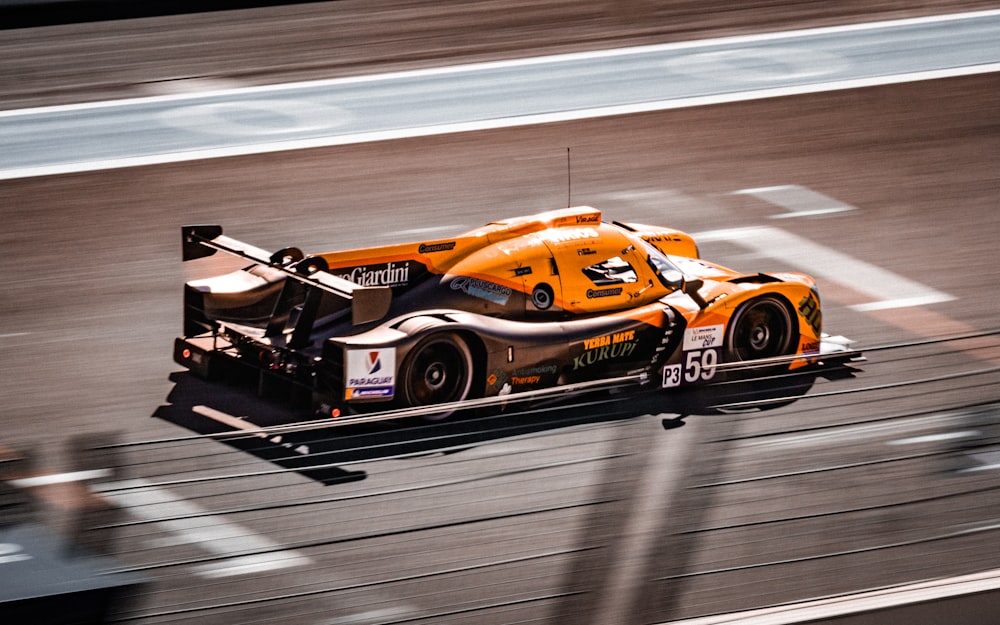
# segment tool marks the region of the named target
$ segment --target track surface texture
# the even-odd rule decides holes
[[[994,410],[975,407],[998,400],[1000,341],[995,335],[877,350],[878,347],[995,329],[1000,135],[994,104],[1000,77],[987,75],[540,126],[0,183],[3,313],[0,339],[3,446],[28,452],[40,470],[71,471],[70,437],[83,434],[119,444],[121,474],[94,486],[119,507],[115,515],[87,519],[85,536],[104,541],[119,564],[151,581],[116,617],[120,622],[171,623],[656,623],[998,568],[995,550],[998,502]],[[696,234],[759,226],[842,254],[952,296],[950,301],[891,309],[872,308],[866,276],[821,278],[825,330],[855,339],[869,360],[853,378],[815,381],[807,397],[773,410],[672,419],[684,411],[670,396],[607,401],[494,419],[372,426],[278,441],[253,438],[234,443],[191,437],[200,405],[264,424],[282,409],[232,389],[214,389],[180,374],[170,360],[171,341],[180,328],[180,286],[186,278],[232,267],[214,259],[181,266],[178,225],[222,222],[230,235],[270,250],[292,244],[311,251],[444,237],[502,217],[566,205],[566,147],[572,147],[572,203],[599,207],[612,219],[670,225]],[[441,3],[344,2],[0,32],[0,89],[4,108],[148,94],[204,82],[244,85],[748,32],[914,15],[913,3],[800,3],[674,3]],[[746,271],[796,269],[794,260],[716,235],[700,246],[704,257]],[[834,198],[849,211],[788,218],[786,209],[739,190],[789,185]],[[71,500],[55,496],[39,504],[44,521],[63,532],[80,526]],[[326,465],[324,474],[281,470],[281,458]],[[956,10],[956,3],[923,2],[915,11]]]
[[[461,63],[813,27],[995,8],[995,2],[980,0],[873,1],[855,0],[833,3],[786,0],[755,0],[743,2],[677,0],[539,1],[482,0],[458,2],[340,0],[327,2],[69,25],[0,30],[0,107],[6,108],[151,95],[207,88],[254,85],[375,73]]]

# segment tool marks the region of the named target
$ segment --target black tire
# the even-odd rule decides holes
[[[793,340],[796,330],[794,318],[789,308],[783,300],[774,296],[761,296],[746,303],[737,310],[730,323],[728,334],[728,355],[730,360],[745,361],[783,356],[793,353],[796,347]]]
[[[441,332],[425,337],[408,354],[401,369],[401,379],[404,401],[407,407],[422,407],[468,399],[471,393],[474,367],[472,353],[468,345],[461,337],[454,334]],[[453,410],[424,416],[424,420],[440,420],[452,415]]]

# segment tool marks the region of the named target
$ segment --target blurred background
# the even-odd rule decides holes
[[[8,622],[245,623],[571,623],[752,622],[745,611],[772,608],[783,623],[832,621],[793,609],[807,602],[943,580],[975,580],[981,592],[890,615],[913,624],[961,608],[964,622],[991,622],[996,554],[1000,348],[995,291],[1000,139],[996,109],[998,46],[995,11],[950,22],[939,15],[995,9],[995,2],[602,1],[400,1],[151,3],[147,2],[0,2],[0,274],[3,278],[0,336],[0,612]],[[853,375],[817,379],[798,401],[766,410],[736,404],[748,398],[733,389],[714,388],[693,407],[662,395],[631,401],[585,398],[489,418],[427,424],[387,423],[271,438],[216,439],[212,408],[260,425],[291,418],[285,406],[192,379],[170,360],[172,341],[180,332],[183,280],[233,268],[213,259],[181,266],[178,226],[220,222],[228,234],[263,248],[322,251],[453,236],[494,219],[564,207],[568,198],[618,220],[671,226],[697,235],[703,257],[743,271],[806,271],[820,278],[825,331],[851,338],[868,359]],[[553,78],[523,80],[528,63],[505,63],[491,76],[446,67],[566,54],[575,60],[609,59],[619,87],[606,88],[585,64],[551,70],[595,87],[582,97]],[[826,51],[842,36],[849,50],[867,30],[832,27],[908,19],[857,58]],[[641,71],[598,51],[665,44],[677,55]],[[374,96],[303,96],[274,86],[311,82],[334,89],[375,84]],[[620,96],[605,114],[559,115],[571,101]],[[677,88],[728,79],[710,97],[671,101]],[[457,128],[475,92],[496,95],[482,116]],[[888,77],[880,67],[926,57],[937,65]],[[802,38],[761,53],[770,32],[803,30]],[[401,126],[389,131],[367,121],[397,108]],[[404,99],[423,87],[433,120]],[[780,81],[815,77],[831,84],[802,89]],[[899,601],[910,604],[936,596],[925,585]],[[644,101],[623,100],[650,83],[655,89]],[[970,23],[985,35],[947,38]],[[889,622],[869,611],[848,622]],[[512,119],[521,107],[534,107],[526,124]],[[720,49],[684,43],[723,38]]]

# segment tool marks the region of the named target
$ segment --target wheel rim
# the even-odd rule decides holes
[[[407,403],[411,406],[425,406],[462,400],[467,397],[471,386],[471,355],[466,345],[458,339],[447,335],[440,337],[433,337],[417,347],[411,356],[404,380]]]
[[[791,318],[787,308],[780,302],[771,298],[755,300],[741,310],[734,322],[731,340],[731,348],[738,360],[750,360],[780,356],[788,353],[791,346]]]

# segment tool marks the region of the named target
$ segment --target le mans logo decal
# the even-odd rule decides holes
[[[391,348],[380,348],[382,349],[352,350],[347,350],[345,399],[381,398],[385,399],[394,397],[395,350]]]
[[[713,325],[709,326],[704,326],[685,329],[683,345],[683,351],[722,347],[724,330],[724,325]]]

